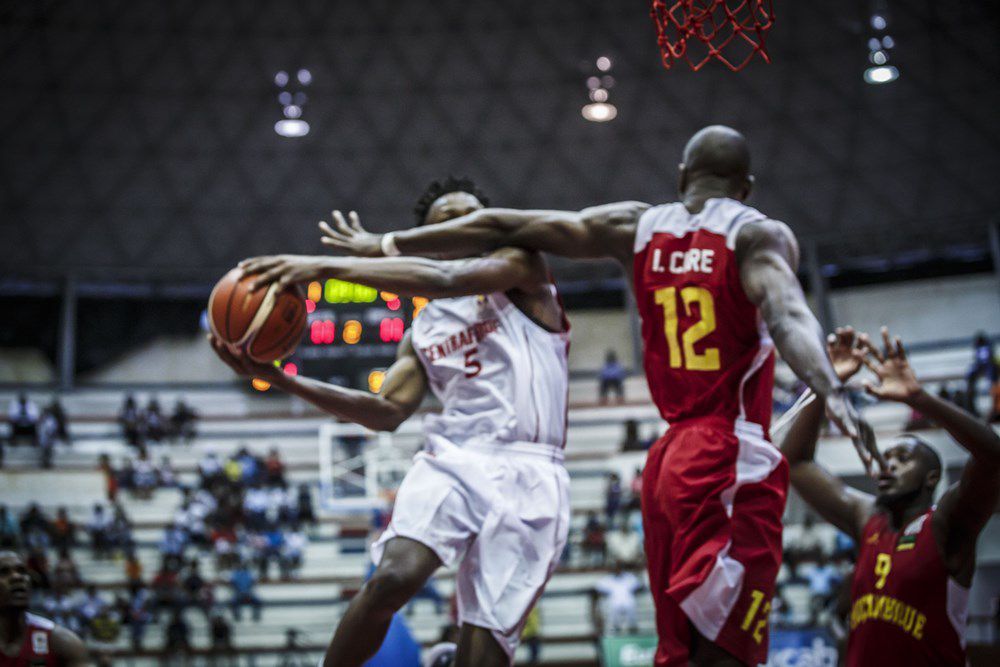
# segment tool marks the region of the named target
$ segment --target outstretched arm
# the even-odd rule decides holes
[[[466,256],[476,255],[505,246],[512,246],[577,258],[598,258],[611,257],[624,261],[631,255],[636,225],[640,216],[650,205],[639,202],[628,201],[586,208],[581,211],[522,210],[493,208],[482,209],[450,221],[391,233],[387,235],[373,234],[363,230],[355,213],[349,213],[349,222],[338,212],[334,212],[334,226],[320,222],[324,244],[361,256],[382,257],[387,246],[405,255],[427,255]]]
[[[874,506],[874,497],[851,488],[840,479],[814,461],[814,456],[824,416],[824,406],[819,400],[807,405],[791,425],[780,447],[789,462],[791,483],[804,500],[825,519],[847,534],[858,540]],[[866,340],[864,336],[856,339],[854,330],[850,328],[839,329],[828,340],[829,353],[839,380],[845,381],[859,370],[864,353]]]
[[[851,438],[869,474],[874,459],[884,468],[884,462],[871,439],[862,437],[871,432],[859,425],[860,419],[850,402],[846,391],[836,374],[826,353],[821,327],[809,308],[795,273],[799,258],[798,246],[792,233],[784,224],[769,220],[764,222],[745,225],[737,237],[736,250],[742,286],[750,301],[757,305],[778,351],[795,374],[823,400],[828,414],[842,432]]]
[[[881,382],[877,385],[866,383],[868,391],[881,399],[907,404],[947,431],[970,455],[959,480],[946,491],[939,502],[937,516],[942,522],[944,536],[943,551],[950,570],[954,573],[965,569],[973,563],[976,539],[994,511],[1000,498],[1000,438],[992,428],[964,410],[925,391],[908,362],[905,350],[900,339],[890,337],[888,330],[883,327],[884,351],[873,350],[865,361]]]
[[[481,294],[518,288],[530,291],[548,279],[540,256],[517,248],[502,248],[484,256],[458,260],[434,260],[417,257],[365,258],[282,255],[251,258],[240,263],[245,274],[260,274],[254,285],[256,289],[272,282],[278,282],[280,287],[295,283],[334,278],[354,282],[360,282],[378,289],[406,295],[418,295],[431,298]]]
[[[233,350],[210,335],[211,342],[216,354],[239,375],[263,379],[337,417],[379,431],[393,431],[417,410],[427,390],[426,377],[411,343],[410,334],[406,333],[400,344],[396,360],[386,373],[381,392],[377,394],[342,387],[299,376],[289,376],[273,365],[254,362],[241,350]]]

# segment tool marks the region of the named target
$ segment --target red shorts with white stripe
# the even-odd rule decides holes
[[[780,452],[766,439],[760,425],[711,417],[675,423],[650,449],[643,474],[642,509],[650,584],[656,610],[659,641],[655,661],[657,667],[687,664],[692,643],[691,628],[746,664],[755,665],[767,662],[768,617],[781,557],[782,518],[788,488],[788,465]]]

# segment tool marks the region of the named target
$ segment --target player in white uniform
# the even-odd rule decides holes
[[[302,282],[335,277],[398,293],[432,297],[403,340],[379,395],[332,386],[302,377],[292,377],[213,341],[217,353],[238,373],[263,378],[341,418],[379,430],[393,430],[417,409],[429,387],[442,403],[442,413],[425,417],[426,442],[398,491],[391,524],[371,550],[377,569],[348,607],[325,654],[326,667],[363,664],[380,646],[393,614],[413,596],[440,565],[459,567],[456,582],[461,630],[455,665],[511,665],[525,619],[554,570],[566,541],[569,521],[568,476],[562,464],[566,430],[568,326],[543,258],[536,252],[505,248],[478,258],[448,261],[408,258],[367,259],[287,256],[256,258],[243,263],[246,272],[260,274],[257,284]],[[471,212],[484,205],[471,182],[451,180],[433,184],[418,210],[419,221],[430,225]]]

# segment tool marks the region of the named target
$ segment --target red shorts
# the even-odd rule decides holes
[[[712,417],[677,423],[651,447],[643,474],[642,509],[650,585],[655,606],[659,641],[655,661],[657,667],[688,664],[691,636],[690,627],[746,664],[756,665],[767,662],[769,610],[781,559],[782,520],[788,485],[788,465],[781,453],[765,437],[761,426]]]

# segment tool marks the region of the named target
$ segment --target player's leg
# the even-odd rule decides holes
[[[395,537],[387,542],[380,562],[374,573],[352,600],[338,626],[325,655],[324,665],[331,667],[361,665],[378,650],[388,630],[393,614],[425,585],[430,576],[440,567],[441,561],[432,549],[417,541],[402,537]]]
[[[689,633],[691,640],[689,664],[698,667],[742,667],[746,664],[729,653],[721,647],[705,638],[693,626],[689,626]]]
[[[495,637],[492,630],[467,623],[462,623],[454,664],[455,667],[507,667],[512,663],[506,651]]]

